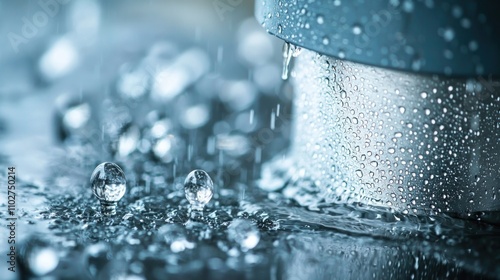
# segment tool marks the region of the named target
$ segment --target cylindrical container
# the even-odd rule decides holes
[[[290,155],[295,167],[304,171],[327,201],[356,202],[387,206],[406,213],[421,213],[495,211],[500,210],[500,70],[500,27],[491,9],[498,10],[498,4],[466,1],[339,1],[296,1],[292,4],[271,0],[263,0],[256,3],[257,18],[269,32],[291,43],[306,48],[296,59],[292,79],[295,89],[292,145]]]

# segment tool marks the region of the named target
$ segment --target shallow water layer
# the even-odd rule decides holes
[[[33,198],[46,200],[40,204],[23,207],[19,219],[23,243],[30,242],[32,248],[54,248],[59,262],[57,268],[49,274],[57,278],[75,278],[75,270],[82,279],[106,279],[112,276],[155,279],[162,279],[167,275],[173,277],[245,278],[274,279],[385,278],[389,277],[417,279],[459,277],[497,277],[500,228],[496,225],[480,221],[454,218],[442,215],[430,217],[410,216],[360,205],[321,205],[313,211],[300,206],[294,198],[278,193],[266,193],[254,188],[247,189],[243,200],[240,190],[224,190],[200,212],[191,211],[179,183],[151,188],[147,193],[144,189],[136,190],[121,201],[116,215],[111,217],[101,215],[98,203],[88,188],[81,189],[74,195],[52,193],[42,186],[19,182],[24,200],[29,201]],[[246,250],[241,240],[231,239],[228,228],[236,218],[248,221],[256,227],[259,241],[254,248]],[[36,270],[36,264],[25,265],[21,271],[25,273]],[[35,250],[29,254],[41,253]],[[48,241],[45,245],[40,240]]]

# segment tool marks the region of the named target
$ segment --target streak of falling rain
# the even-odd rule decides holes
[[[270,123],[270,127],[273,131],[275,128],[275,118],[276,116],[274,110],[273,110],[271,114]]]
[[[177,164],[174,163],[172,169],[173,177],[175,180],[177,173]]]
[[[283,65],[281,78],[284,80],[287,80],[289,75],[289,68],[292,57],[292,51],[291,44],[287,42],[285,42],[283,46]]]
[[[261,161],[262,151],[261,147],[257,147],[255,150],[255,161],[256,163],[260,163]]]
[[[280,105],[278,102],[276,110],[276,116],[279,117],[280,115]]]
[[[188,149],[187,153],[188,151],[187,157],[188,155],[188,161],[191,161],[192,160],[193,150],[193,145],[191,144],[188,145]]]
[[[246,186],[244,186],[240,188],[239,201],[243,201],[245,200],[245,196]]]
[[[215,154],[215,138],[216,137],[212,136],[207,139],[207,146],[206,144],[207,153],[211,155]]]
[[[151,191],[150,187],[151,183],[150,177],[148,175],[145,180],[145,192],[149,194]],[[175,166],[174,164],[174,168],[175,170]]]
[[[287,80],[289,76],[289,70],[292,58],[293,57],[297,57],[302,52],[302,48],[294,45],[287,42],[285,42],[283,46],[282,54],[283,56],[282,80]]]
[[[253,124],[254,118],[254,110],[252,109],[250,110],[249,119],[249,123],[252,124]]]

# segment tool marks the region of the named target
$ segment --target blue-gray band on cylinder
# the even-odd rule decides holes
[[[456,76],[500,75],[500,21],[497,16],[500,11],[500,1],[440,0],[298,0],[291,1],[278,0],[256,0],[256,18],[265,27],[268,32],[290,43],[327,55],[360,63],[408,71]]]

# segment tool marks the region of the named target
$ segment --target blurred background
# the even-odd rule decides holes
[[[52,159],[49,151],[75,139],[88,143],[109,157],[120,156],[124,159],[138,148],[155,154],[152,139],[140,139],[145,132],[140,130],[138,138],[120,149],[117,136],[131,125],[132,134],[147,122],[166,118],[183,139],[177,148],[182,156],[190,150],[190,159],[185,159],[161,150],[155,155],[161,162],[168,163],[175,159],[179,165],[195,165],[195,157],[216,155],[220,150],[237,149],[232,154],[245,154],[263,144],[246,137],[263,127],[270,127],[271,114],[276,114],[279,106],[285,110],[291,96],[281,96],[280,63],[281,42],[265,33],[253,17],[253,3],[249,1],[194,1],[149,1],[145,3],[134,1],[1,1],[1,62],[0,87],[3,153],[9,156],[11,164],[16,164],[25,171],[23,176],[43,178],[43,169]],[[283,147],[282,143],[265,140],[277,147]],[[111,125],[116,132],[102,128]],[[207,143],[213,146],[206,154]]]
[[[114,1],[74,0],[68,1],[0,1],[0,129],[0,166],[16,166],[18,215],[17,242],[25,247],[19,248],[20,278],[46,275],[59,263],[58,269],[49,276],[57,278],[74,278],[72,264],[66,273],[60,263],[73,263],[72,254],[88,257],[89,245],[103,241],[109,242],[107,230],[118,231],[122,237],[129,233],[106,225],[145,211],[156,212],[153,216],[132,222],[131,230],[144,223],[150,225],[138,235],[139,243],[148,244],[147,237],[168,220],[163,215],[187,217],[182,183],[187,173],[196,168],[207,171],[216,184],[215,198],[222,194],[232,198],[225,203],[233,204],[259,176],[261,163],[284,150],[288,143],[291,90],[284,87],[280,78],[281,42],[266,33],[253,17],[253,1],[203,0],[177,1]],[[92,170],[103,161],[117,162],[126,172],[128,190],[127,201],[116,219],[104,223],[101,219],[98,202],[92,195],[89,180]],[[106,278],[114,274],[107,271],[107,261],[103,261],[97,272],[84,271],[81,278]],[[143,205],[154,196],[166,196],[152,206],[156,211]],[[2,236],[9,235],[5,228],[7,214],[2,213]],[[99,230],[90,233],[82,231],[90,225]],[[211,228],[205,223],[197,231],[206,231]],[[154,278],[164,279],[165,271]],[[178,205],[185,211],[177,214]],[[52,256],[43,248],[51,248]],[[115,244],[124,244],[120,237]]]

